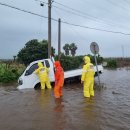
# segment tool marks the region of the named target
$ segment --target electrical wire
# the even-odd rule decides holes
[[[88,19],[95,22],[107,25],[111,26],[115,26],[115,25],[111,23],[112,24],[108,23],[110,24],[106,23],[107,22],[98,18],[99,17],[92,16],[86,13],[84,13],[80,11],[69,7],[65,5],[59,3],[59,6],[60,5],[61,5],[69,9],[69,10],[61,8],[57,6],[53,5],[51,6],[65,12],[70,14],[70,13],[77,16],[87,19]],[[43,3],[47,5],[48,5],[48,3],[40,0],[34,0],[36,1],[40,1],[38,2]],[[58,2],[53,1],[54,3],[58,3]],[[70,10],[71,8],[71,12]]]
[[[117,7],[123,9],[121,10],[130,11],[129,9],[123,6],[112,1],[110,0],[108,0],[106,1]]]
[[[55,3],[69,9],[79,13],[85,15],[86,15],[92,18],[97,19],[98,19],[98,17],[92,16],[79,10],[72,8],[68,6],[55,1],[53,2]]]
[[[122,0],[124,1],[129,4],[130,4],[130,2],[126,0]]]
[[[115,26],[119,28],[123,28],[127,29],[125,28],[130,29],[130,27],[127,27],[123,25],[118,25],[109,21],[104,20],[100,19],[97,17],[92,16],[86,13],[80,11],[72,8],[68,6],[55,1],[52,1],[55,3],[64,7],[72,10],[81,14],[83,15],[81,15],[74,13],[71,11],[66,10],[53,5],[53,7],[54,7],[63,11],[65,11],[72,14],[85,18],[86,18],[95,22],[105,24],[103,25]],[[85,17],[86,16],[88,17]]]
[[[73,26],[87,29],[95,30],[99,31],[112,33],[117,34],[130,35],[130,33],[126,33],[118,31],[114,31],[108,30],[97,28],[86,26],[84,26],[77,24],[70,23],[66,21],[61,21],[62,23]],[[46,16],[40,15],[36,13],[33,13],[33,12],[18,8],[19,7],[16,7],[3,3],[0,2],[0,5],[15,9],[19,11],[20,11],[30,14],[41,17],[45,18],[49,18]],[[57,22],[59,20],[57,20],[53,18],[50,19]]]
[[[0,2],[0,6],[1,5],[11,8],[16,9],[16,10],[24,12],[30,14],[41,17],[45,18],[49,18],[47,16],[39,15],[41,14],[33,13],[33,12],[22,9],[21,9],[17,7],[16,7],[3,3]]]
[[[60,3],[53,0],[52,2],[56,3],[56,4],[60,5],[66,8],[67,8],[67,9],[63,9],[63,8],[61,8],[54,5],[52,7],[59,9],[59,10],[66,12],[70,14],[70,13],[74,15],[78,16],[86,19],[88,19],[101,24],[108,25],[110,26],[118,27],[118,28],[130,29],[130,27],[127,27],[123,25],[119,25],[119,24],[117,25],[117,23],[113,23],[111,21],[106,21],[106,20],[100,19],[98,17],[92,16],[86,13],[82,12],[76,9],[74,9],[66,5]],[[41,1],[41,0],[35,0],[35,1],[39,1],[40,3],[44,3],[44,4],[48,5],[48,3],[44,1],[43,0]],[[70,9],[70,10],[67,10],[67,9]],[[72,10],[71,12],[70,10]],[[74,11],[73,13],[72,11]],[[79,14],[77,14],[78,12]],[[83,14],[81,15],[81,14]],[[76,12],[76,13],[75,12]]]
[[[112,33],[114,33],[126,35],[130,35],[129,33],[126,33],[118,31],[114,31],[102,29],[92,27],[84,26],[76,24],[69,23],[65,21],[62,21],[62,23],[63,23],[74,26],[84,28],[90,29],[94,30],[107,32]]]

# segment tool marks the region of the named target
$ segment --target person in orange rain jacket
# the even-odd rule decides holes
[[[64,71],[62,67],[61,66],[61,65],[59,61],[55,61],[54,65],[55,69],[55,81],[54,94],[55,98],[60,98],[62,95],[62,89],[64,82]]]

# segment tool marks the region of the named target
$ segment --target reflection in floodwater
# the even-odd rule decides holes
[[[130,85],[129,87],[130,82],[129,77],[130,77],[130,73],[129,69],[118,69],[116,70],[104,70],[104,72],[101,76],[101,80],[105,85],[107,89],[103,89],[99,91],[97,88],[95,91],[95,97],[89,99],[83,97],[83,89],[81,83],[71,84],[66,84],[63,89],[63,97],[59,99],[54,99],[53,89],[51,90],[45,89],[47,90],[32,90],[34,89],[16,90],[14,86],[8,87],[0,87],[0,130],[87,130],[85,129],[92,130],[130,130],[130,124],[129,126],[130,116]],[[95,80],[97,81],[97,77]]]
[[[55,98],[55,103],[54,112],[55,118],[54,116],[55,120],[55,124],[54,122],[55,128],[57,130],[64,130],[66,122],[66,119],[64,111],[64,105],[62,103],[62,98]]]
[[[62,105],[62,98],[55,98],[55,102],[56,106],[54,107],[54,111],[57,112],[62,112],[62,111],[64,107],[64,105]]]

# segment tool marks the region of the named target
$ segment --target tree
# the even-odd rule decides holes
[[[18,53],[17,58],[18,56],[18,61],[25,64],[26,65],[27,65],[31,62],[35,61],[36,60],[40,60],[44,58],[47,58],[48,56],[48,44],[47,40],[40,41],[40,42],[36,39],[35,39],[28,41],[25,45],[25,47],[21,49]],[[55,53],[55,49],[53,47],[51,48],[53,53]]]
[[[76,43],[71,43],[69,46],[70,52],[71,50],[71,55],[74,56],[75,56],[77,48],[78,47],[74,44]]]
[[[103,59],[104,61],[103,57],[99,56],[101,55],[99,53],[97,57],[98,59],[98,63],[103,63]]]
[[[13,59],[14,63],[16,59],[16,56],[13,56],[14,61]]]
[[[65,51],[65,55],[68,56],[69,54],[70,46],[67,42],[63,47],[64,51]]]

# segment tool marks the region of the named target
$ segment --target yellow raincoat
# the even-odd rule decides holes
[[[87,97],[94,96],[94,88],[93,90],[94,82],[94,75],[95,73],[93,64],[91,62],[89,57],[87,56],[85,56],[84,59],[85,65],[83,66],[83,70],[81,78],[81,81],[83,84],[84,89],[83,87],[84,97]]]
[[[38,76],[41,83],[41,89],[45,89],[45,85],[48,87],[46,88],[51,88],[51,86],[48,74],[49,73],[49,69],[44,66],[43,65],[41,62],[38,62],[38,69],[37,69],[33,72]]]

